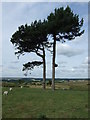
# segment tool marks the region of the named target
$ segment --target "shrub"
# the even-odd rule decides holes
[[[49,119],[45,116],[47,115],[39,115],[41,116],[37,119],[40,120],[47,120]]]
[[[47,85],[50,85],[51,87],[52,81],[50,79],[47,83]]]
[[[8,82],[10,83],[6,82],[3,82],[2,85],[2,87],[17,87],[17,84],[15,83]]]

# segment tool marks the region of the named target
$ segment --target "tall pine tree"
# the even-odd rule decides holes
[[[67,40],[72,40],[76,38],[74,37],[81,36],[84,32],[84,30],[81,31],[81,27],[83,26],[83,17],[80,21],[79,19],[79,15],[72,13],[74,12],[70,10],[72,9],[68,6],[64,9],[63,7],[56,9],[55,9],[54,13],[52,13],[47,17],[47,21],[48,35],[49,33],[52,37],[54,42],[53,43],[53,53],[52,68],[52,90],[55,90],[55,64],[56,48],[56,41],[60,41],[65,42]]]

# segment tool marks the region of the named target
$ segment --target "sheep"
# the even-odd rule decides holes
[[[8,89],[11,91],[12,91],[12,88]]]
[[[68,88],[63,88],[63,90],[68,90]]]
[[[23,86],[20,87],[23,88]]]
[[[4,91],[3,95],[4,93],[4,95],[8,95],[8,91]]]
[[[64,90],[65,90],[65,88],[61,88]]]

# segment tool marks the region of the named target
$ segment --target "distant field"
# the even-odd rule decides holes
[[[44,118],[42,117],[49,118],[88,118],[88,91],[87,86],[88,86],[87,82],[73,82],[67,83],[69,82],[65,82],[63,83],[56,83],[56,88],[57,88],[54,92],[50,89],[50,86],[47,86],[47,90],[43,90],[37,85],[38,86],[33,85],[30,87],[25,87],[21,89],[20,87],[13,87],[13,91],[9,92],[9,93],[7,96],[3,95],[2,98],[2,117],[5,118]],[[3,91],[10,89],[7,87],[3,87]],[[63,88],[67,88],[67,90],[63,90]]]

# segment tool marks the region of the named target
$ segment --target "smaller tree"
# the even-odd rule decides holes
[[[35,21],[31,23],[33,24],[29,25],[26,24],[25,26],[23,25],[19,27],[17,31],[13,34],[11,40],[12,44],[14,44],[15,48],[17,51],[14,53],[18,55],[19,58],[20,55],[24,55],[25,53],[29,53],[33,52],[37,54],[40,58],[41,57],[43,62],[39,62],[35,61],[33,62],[29,62],[25,64],[24,65],[23,71],[24,70],[32,70],[30,69],[34,67],[35,66],[39,66],[37,65],[43,64],[43,89],[45,89],[45,85],[46,73],[46,69],[45,54],[45,48],[46,46],[50,47],[50,45],[48,46],[47,36],[47,32],[45,24],[46,24],[45,19],[42,23],[41,20],[37,21],[39,22]]]

